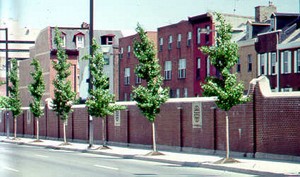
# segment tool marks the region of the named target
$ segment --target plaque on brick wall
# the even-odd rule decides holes
[[[192,110],[193,128],[202,128],[202,103],[200,102],[196,102],[192,104]]]
[[[116,111],[115,110],[114,117],[114,125],[116,126],[120,126],[121,122],[120,114],[120,110]]]

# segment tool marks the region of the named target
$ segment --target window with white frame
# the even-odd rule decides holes
[[[188,97],[188,89],[186,88],[184,88],[184,97]]]
[[[180,96],[180,89],[176,89],[176,98],[179,98]]]
[[[266,64],[267,60],[267,53],[262,53],[264,54],[258,54],[258,66],[259,64],[258,69],[258,76],[262,75],[266,75],[267,73],[267,68],[266,66],[267,62]]]
[[[237,72],[241,72],[241,64],[240,59],[239,57],[236,65],[237,68],[236,69]]]
[[[210,64],[211,66],[209,57],[207,57],[207,67],[206,65],[207,69],[206,67],[207,77],[211,76],[210,75]]]
[[[164,74],[164,79],[167,80],[171,80],[172,76],[172,62],[170,61],[165,61]]]
[[[62,44],[61,43],[62,47],[66,47],[66,35],[65,34],[61,34]]]
[[[276,53],[272,52],[274,53],[271,53],[271,74],[274,75],[278,72],[276,72],[277,70],[276,63],[277,65],[276,58]]]
[[[248,72],[251,72],[252,70],[252,61],[253,63],[252,59],[252,55],[250,54],[249,53],[247,57],[248,59]]]
[[[192,32],[188,32],[187,39],[187,46],[191,46],[192,34]]]
[[[77,35],[76,38],[76,47],[79,48],[84,48],[84,36],[82,35]]]
[[[295,51],[294,54],[294,73],[300,73],[300,49],[299,49]]]
[[[127,58],[130,58],[131,47],[130,44],[127,48]]]
[[[205,43],[208,44],[209,44],[210,40],[209,42],[209,37],[210,31],[211,33],[210,27],[208,24],[206,27],[206,31],[207,31],[205,35]]]
[[[177,39],[177,48],[180,48],[181,46],[181,34],[178,34]]]
[[[124,80],[124,84],[127,85],[131,84],[130,83],[130,68],[125,68]]]
[[[286,74],[291,73],[291,51],[285,51],[281,53],[281,72],[282,74]]]
[[[142,80],[140,77],[139,78],[137,74],[135,74],[135,83],[137,84],[141,84]]]
[[[180,59],[179,61],[178,74],[178,78],[186,78],[186,59]]]
[[[200,44],[201,42],[201,28],[197,28],[197,44]]]
[[[196,77],[197,80],[200,80],[201,64],[201,58],[197,58],[197,64]]]
[[[169,37],[168,45],[168,49],[171,50],[172,49],[172,45],[173,39],[171,34]]]
[[[120,59],[124,58],[123,57],[123,53],[124,51],[123,47],[121,47],[120,52]]]
[[[159,51],[162,51],[163,49],[163,38],[161,38],[163,37],[159,38]]]

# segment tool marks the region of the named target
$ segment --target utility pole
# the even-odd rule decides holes
[[[94,0],[90,0],[90,16],[89,33],[89,53],[92,58],[93,56],[92,46],[93,40],[93,18],[94,4]],[[94,138],[93,137],[93,119],[91,115],[89,115],[89,146],[87,147],[91,148],[93,145]],[[89,90],[93,89],[92,81],[92,77],[90,69],[90,66],[89,69],[89,77],[88,88]],[[90,64],[90,61],[89,62]]]

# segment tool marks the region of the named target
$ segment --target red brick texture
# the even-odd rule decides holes
[[[233,107],[229,112],[230,130],[230,146],[232,152],[253,153],[259,152],[266,153],[300,156],[299,141],[300,143],[300,123],[299,119],[300,109],[299,110],[300,101],[299,97],[264,97],[257,86],[253,94],[252,100],[246,104]],[[161,112],[157,117],[155,124],[157,129],[157,143],[160,145],[176,147],[185,147],[198,149],[225,150],[225,112],[215,108],[214,102],[202,102],[202,128],[193,128],[192,121],[192,102],[168,102],[161,107]],[[152,135],[150,122],[148,122],[135,105],[128,105],[126,110],[122,110],[120,118],[121,121],[120,126],[115,126],[113,116],[108,116],[106,135],[108,142],[126,143],[148,145],[152,145]],[[86,108],[76,108],[69,118],[67,130],[67,138],[88,141],[88,114]],[[40,120],[40,136],[50,138],[63,138],[62,121],[59,122],[54,112],[50,110],[45,106],[45,114]],[[18,119],[18,132],[19,136],[25,135],[30,137],[36,133],[34,119],[27,119],[27,111],[25,111]],[[102,140],[102,123],[101,118],[94,118],[94,140]],[[5,133],[7,120],[3,116],[0,123],[0,131]],[[10,129],[13,133],[13,123],[10,117]],[[199,102],[204,100],[199,98]]]

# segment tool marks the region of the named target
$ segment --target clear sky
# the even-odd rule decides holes
[[[215,11],[240,15],[254,16],[254,7],[261,5],[268,6],[269,0],[94,0],[94,29],[109,29],[134,30],[138,21],[148,30],[155,30],[159,27],[185,20],[190,16],[202,14],[208,11]],[[62,26],[79,27],[82,22],[89,22],[89,4],[90,0],[0,0],[0,18],[12,18],[21,22],[21,27],[25,27],[42,29],[48,26]],[[272,0],[273,4],[277,6],[277,11],[282,12],[299,13],[299,0]]]

